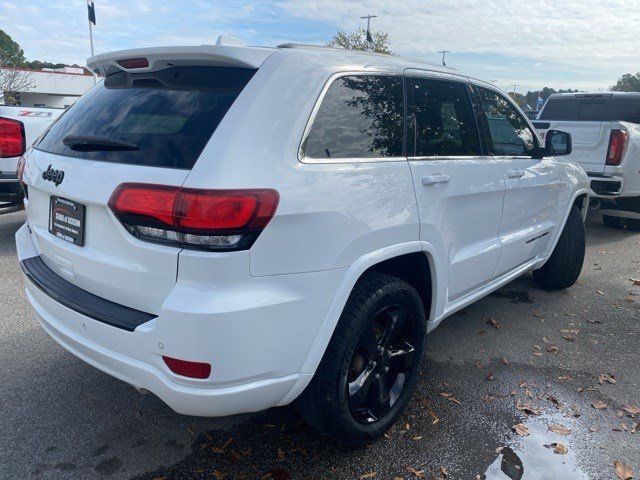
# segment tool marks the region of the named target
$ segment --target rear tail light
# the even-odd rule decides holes
[[[221,251],[240,250],[249,249],[275,213],[279,198],[278,191],[269,189],[225,190],[201,190],[145,184],[126,183],[117,187],[109,201],[109,206],[115,215],[132,234],[144,240],[188,248]]]
[[[6,158],[20,156],[24,154],[26,144],[25,139],[24,126],[22,122],[12,119],[0,118],[0,158]]]
[[[201,379],[205,379],[209,377],[211,372],[211,365],[207,363],[190,361],[178,359],[166,356],[162,356],[163,360],[167,366],[173,373],[191,378]]]
[[[606,160],[606,165],[616,166],[620,165],[624,151],[627,141],[627,132],[622,130],[612,130],[609,143]]]

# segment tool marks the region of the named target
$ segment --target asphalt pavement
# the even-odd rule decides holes
[[[24,220],[23,212],[0,216],[0,480],[13,479],[217,479],[440,479],[533,480],[616,479],[614,461],[622,473],[623,464],[640,477],[640,414],[633,414],[640,405],[640,289],[630,278],[640,278],[640,233],[607,229],[595,218],[588,219],[586,260],[578,285],[561,292],[543,292],[526,275],[444,321],[428,338],[419,384],[408,410],[386,437],[366,448],[352,449],[332,444],[306,427],[292,406],[221,419],[188,417],[177,414],[151,394],[141,395],[134,388],[99,371],[66,352],[42,331],[24,295],[22,277],[15,255],[14,234]]]

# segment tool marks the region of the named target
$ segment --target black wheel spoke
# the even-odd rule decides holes
[[[389,310],[387,314],[388,320],[383,333],[378,344],[384,348],[388,348],[393,340],[397,339],[397,338],[403,329],[408,316],[406,308],[396,307]]]
[[[373,411],[379,418],[383,417],[391,409],[390,400],[390,388],[387,383],[385,375],[380,375],[375,378],[373,393]]]
[[[375,377],[376,363],[372,361],[358,376],[357,378],[348,384],[349,394],[349,404],[351,408],[358,408],[363,404],[367,397],[372,383]]]
[[[391,370],[398,372],[406,372],[411,369],[414,361],[415,350],[412,345],[405,341],[403,348],[393,349],[389,349],[387,352],[388,357],[387,364]]]

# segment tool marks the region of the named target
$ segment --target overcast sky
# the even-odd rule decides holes
[[[96,53],[143,46],[200,44],[213,43],[219,34],[234,34],[246,43],[256,45],[274,45],[285,42],[325,43],[338,29],[350,31],[365,24],[358,17],[369,13],[379,15],[372,22],[373,27],[389,33],[392,50],[402,55],[440,62],[437,50],[449,49],[448,64],[470,74],[497,83],[505,89],[515,83],[519,92],[550,86],[558,88],[604,89],[613,84],[621,74],[640,71],[640,0],[546,0],[524,1],[502,0],[415,0],[392,1],[374,0],[353,1],[327,0],[220,1],[212,0],[95,0],[97,20],[95,29]],[[89,53],[85,0],[0,0],[0,28],[8,32],[23,48],[27,58],[83,64]]]

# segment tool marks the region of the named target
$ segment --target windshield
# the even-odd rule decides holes
[[[606,97],[580,97],[568,96],[566,97],[550,97],[540,115],[540,120],[589,121],[624,121],[640,124],[640,97],[632,96]]]

